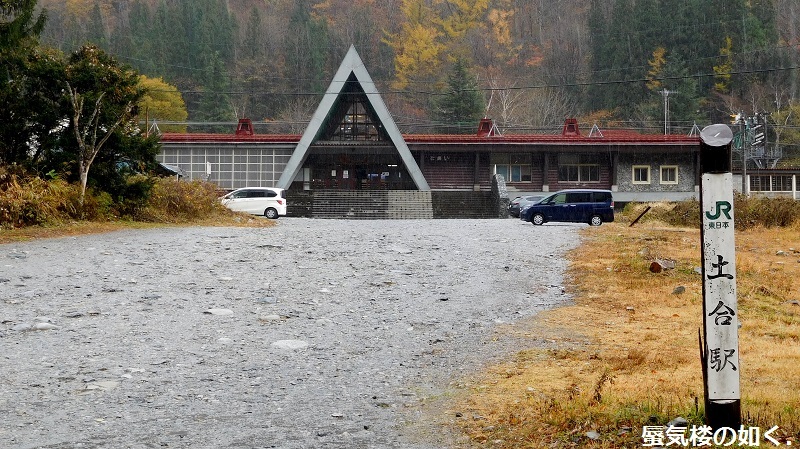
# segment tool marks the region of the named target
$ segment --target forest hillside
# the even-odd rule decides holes
[[[440,129],[448,118],[442,98],[448,91],[478,96],[467,116],[490,115],[505,133],[558,131],[565,117],[578,117],[582,123],[633,128],[648,132],[688,133],[694,124],[729,123],[731,114],[767,114],[789,147],[797,134],[800,54],[800,4],[795,0],[572,0],[553,2],[538,0],[41,0],[39,5],[47,10],[48,22],[41,43],[69,52],[90,41],[141,73],[178,87],[186,103],[190,123],[230,122],[245,115],[272,132],[301,132],[349,46],[354,44],[403,132],[432,132]]]

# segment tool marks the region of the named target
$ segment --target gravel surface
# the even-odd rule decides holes
[[[0,448],[415,448],[445,448],[467,444],[438,423],[449,419],[420,405],[447,396],[455,383],[519,346],[498,328],[521,322],[540,311],[569,301],[563,290],[564,252],[578,244],[577,225],[534,226],[517,220],[416,220],[358,221],[281,218],[273,228],[170,228],[44,240],[0,245]]]

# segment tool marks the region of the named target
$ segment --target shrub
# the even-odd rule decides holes
[[[800,221],[800,202],[789,198],[746,197],[737,193],[734,198],[734,215],[736,222],[736,228],[740,230],[748,229],[756,226],[771,227],[780,227],[789,226]]]
[[[0,173],[0,226],[9,227],[19,227],[57,223],[64,220],[78,218],[80,211],[77,200],[79,193],[77,187],[59,179],[48,181],[35,177],[26,176],[3,169]]]
[[[744,230],[759,226],[768,228],[773,227],[785,227],[800,223],[800,202],[789,198],[748,197],[735,192],[734,199],[734,214],[735,226],[737,230]],[[652,203],[650,211],[642,217],[641,221],[661,221],[673,226],[694,227],[699,228],[701,222],[699,201],[682,201],[675,203]],[[632,221],[641,213],[647,205],[640,203],[628,203],[622,213],[620,218]]]
[[[224,214],[228,214],[228,210],[219,202],[216,185],[202,181],[180,181],[173,178],[159,178],[153,185],[146,206],[139,211],[135,218],[143,221],[177,223],[209,218]]]
[[[56,177],[46,180],[26,174],[14,167],[0,167],[0,227],[21,227],[37,225],[57,224],[69,220],[103,221],[116,218],[123,218],[150,222],[183,223],[194,221],[230,217],[234,214],[218,201],[217,187],[213,184],[201,181],[179,181],[173,178],[154,178],[142,175],[130,176],[114,198],[107,192],[88,190],[81,208],[80,203],[80,187],[76,184],[70,184]]]
[[[118,198],[114,205],[117,215],[121,217],[136,219],[140,212],[148,207],[149,199],[152,193],[153,186],[158,182],[158,178],[141,175],[136,175],[126,179],[125,185],[119,188],[117,194]]]

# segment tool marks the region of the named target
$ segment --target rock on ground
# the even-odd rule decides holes
[[[520,347],[499,329],[569,300],[562,292],[565,251],[577,244],[576,225],[535,227],[517,220],[430,220],[358,221],[281,218],[273,228],[198,228],[137,230],[0,245],[0,446],[6,448],[141,448],[164,447],[211,448],[441,448],[456,445],[454,435],[438,425],[447,417],[425,412],[421,404],[446,396],[451,384],[480,369],[482,365]]]

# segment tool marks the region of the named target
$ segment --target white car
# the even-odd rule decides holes
[[[255,187],[239,188],[231,192],[224,196],[220,199],[223,205],[232,210],[264,216],[271,219],[276,219],[281,216],[285,216],[287,212],[287,202],[285,196],[285,190],[280,188]]]

